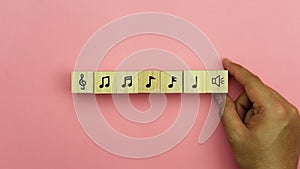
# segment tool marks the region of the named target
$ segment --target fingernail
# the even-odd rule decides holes
[[[225,59],[224,57],[223,62],[224,67],[228,66],[231,62],[232,64],[232,61],[230,59],[226,58]]]

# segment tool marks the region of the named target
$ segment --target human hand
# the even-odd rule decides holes
[[[300,117],[297,109],[290,103],[274,90],[267,86],[255,75],[246,69],[239,65],[230,61],[229,59],[223,59],[223,67],[228,70],[231,76],[235,78],[244,88],[244,92],[234,101],[227,95],[224,111],[222,117],[222,122],[226,131],[228,140],[231,145],[236,161],[241,169],[296,169],[299,157],[300,145]]]

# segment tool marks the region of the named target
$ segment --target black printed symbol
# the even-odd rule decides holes
[[[86,82],[87,81],[83,80],[84,76],[84,74],[81,74],[80,76],[79,85],[82,87],[79,89],[84,90],[85,90]]]
[[[104,76],[103,78],[102,76],[102,80],[101,78],[102,82],[99,86],[99,88],[103,88],[105,86],[105,87],[109,87],[110,85],[110,76]],[[105,83],[105,79],[107,79],[107,83],[105,84],[103,83]]]

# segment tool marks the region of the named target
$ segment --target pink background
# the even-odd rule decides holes
[[[274,0],[260,1],[233,0],[181,1],[176,0],[152,1],[133,0],[129,1],[104,0],[100,1],[42,0],[29,0],[25,1],[7,0],[0,0],[0,84],[1,88],[0,103],[0,168],[10,169],[17,168],[31,169],[50,168],[78,169],[87,168],[185,168],[193,169],[204,168],[212,169],[217,168],[228,169],[237,168],[221,124],[209,141],[201,145],[197,143],[198,137],[207,113],[209,102],[202,102],[198,117],[194,126],[189,134],[181,143],[171,150],[161,155],[152,158],[142,159],[131,159],[119,157],[104,151],[90,140],[81,128],[74,110],[70,88],[70,73],[73,69],[80,50],[88,38],[100,27],[117,18],[137,12],[164,12],[179,16],[186,19],[194,24],[206,34],[215,46],[221,57],[228,57],[247,67],[257,74],[267,83],[300,108],[299,86],[300,80],[299,72],[300,40],[300,20],[299,1],[295,0],[278,1]],[[100,108],[105,112],[105,116],[114,128],[130,136],[143,137],[154,135],[167,128],[176,117],[178,109],[177,104],[180,100],[178,95],[169,95],[168,100],[168,108],[164,114],[157,122],[144,125],[130,123],[124,119],[112,108],[110,96],[97,96]],[[141,36],[126,40],[114,48],[107,56],[101,65],[101,69],[111,69],[117,66],[121,58],[139,49],[156,47],[168,50],[178,55],[195,68],[202,63],[194,62],[196,57],[189,51],[183,48],[181,44],[170,39],[157,36]],[[142,110],[148,108],[147,95],[141,95],[131,98],[137,108]],[[229,87],[231,95],[235,96],[242,90],[234,84]],[[113,56],[119,56],[114,61]]]

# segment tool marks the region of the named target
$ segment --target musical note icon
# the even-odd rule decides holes
[[[195,84],[192,85],[192,88],[197,88],[197,76],[195,76]]]
[[[152,87],[151,86],[152,81],[150,80],[155,80],[155,77],[151,76],[149,76],[149,81],[147,85],[146,83],[146,87],[148,88]]]
[[[102,83],[98,86],[101,88],[103,88],[105,85],[105,87],[109,87],[110,85],[110,76],[103,76],[102,79]],[[107,82],[104,86],[105,79],[107,79]]]
[[[168,85],[168,88],[173,88],[173,83],[176,82],[177,82],[177,78],[174,76],[172,76],[172,79],[171,84]]]
[[[133,86],[132,85],[132,76],[125,76],[124,79],[124,84],[123,82],[122,87],[125,88],[126,87],[126,82],[129,81],[129,83],[127,85],[129,87]]]
[[[84,76],[84,74],[80,74],[79,86],[80,84],[81,88],[79,89],[84,90],[85,90],[86,82],[87,81],[83,80]]]

